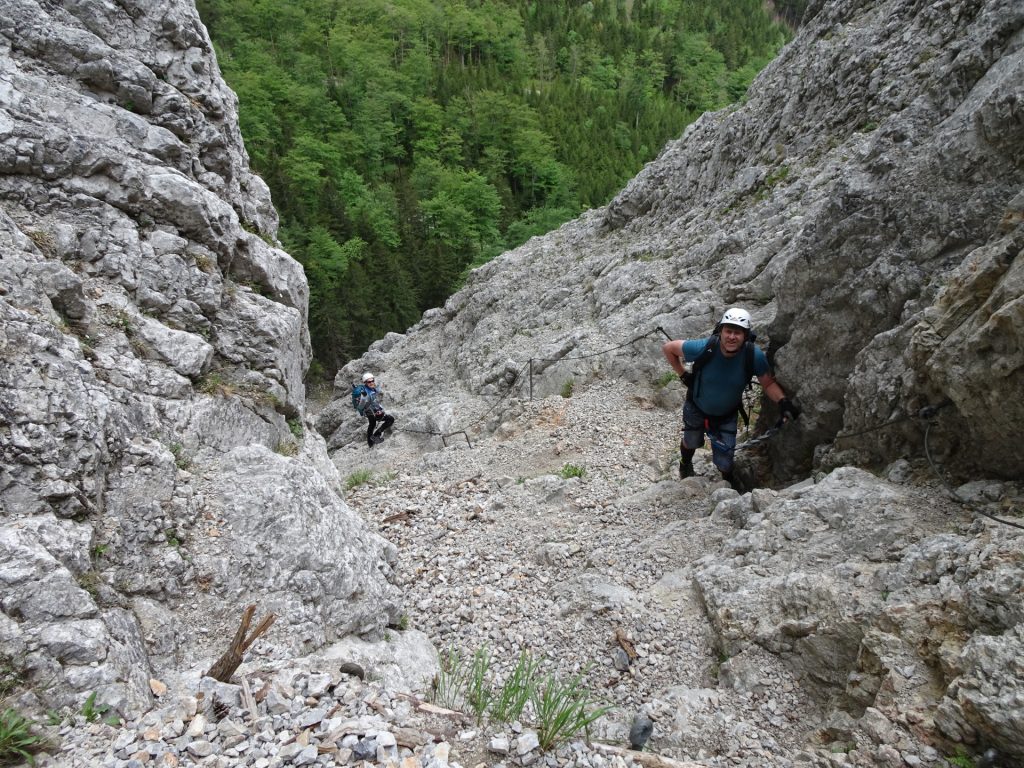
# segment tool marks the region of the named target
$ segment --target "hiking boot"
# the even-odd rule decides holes
[[[681,480],[696,475],[693,467],[692,460],[687,460],[685,461],[681,460],[679,464],[679,476]]]
[[[737,478],[733,472],[722,472],[722,479],[729,483],[730,487],[738,493],[742,495],[747,491],[742,481],[738,478]]]

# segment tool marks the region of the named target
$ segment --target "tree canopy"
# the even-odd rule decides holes
[[[268,183],[281,218],[281,242],[303,265],[311,287],[310,326],[317,363],[328,374],[389,331],[407,329],[425,309],[442,304],[460,284],[469,269],[608,200],[695,117],[742,97],[749,82],[787,40],[789,28],[769,15],[762,0],[252,0],[199,0],[197,6],[215,44],[225,78],[239,95],[241,128],[253,167]],[[784,7],[789,16],[803,11],[796,0]]]

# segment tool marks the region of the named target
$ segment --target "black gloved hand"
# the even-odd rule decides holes
[[[794,421],[798,419],[801,413],[800,409],[787,398],[784,398],[778,402],[781,417],[785,421]]]

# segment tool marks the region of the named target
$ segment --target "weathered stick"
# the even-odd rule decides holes
[[[639,658],[638,652],[636,650],[634,644],[630,641],[625,632],[621,627],[615,629],[614,635],[615,639],[626,653],[631,663]]]
[[[256,640],[267,631],[277,618],[275,614],[268,614],[250,635],[248,631],[256,607],[254,603],[246,607],[243,613],[240,625],[229,648],[214,664],[205,675],[221,682],[229,682],[232,675],[242,662],[244,653],[252,644]]]
[[[249,716],[251,720],[255,720],[258,716],[257,704],[251,690],[248,680],[243,676],[241,681],[242,689],[241,699],[245,707],[249,712]]]
[[[647,768],[700,768],[700,764],[688,761],[679,761],[652,753],[636,751],[601,743],[592,743],[596,751],[606,754],[617,755]]]

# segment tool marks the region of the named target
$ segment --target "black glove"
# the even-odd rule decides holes
[[[798,419],[801,412],[800,409],[787,398],[784,398],[778,402],[781,417],[785,421],[794,421]]]

